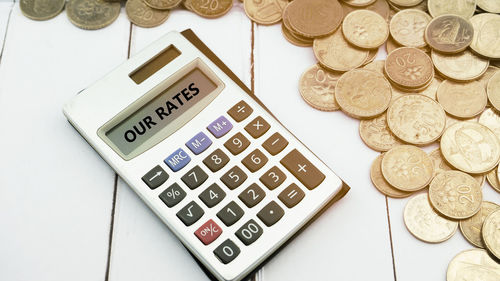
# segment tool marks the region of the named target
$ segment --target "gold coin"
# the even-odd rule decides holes
[[[289,4],[285,9],[289,15],[289,19],[292,30],[300,34],[300,35],[312,38],[320,37],[328,35],[334,32],[340,25],[342,21],[343,15],[342,7],[337,0],[295,0]]]
[[[500,1],[490,0],[477,0],[477,6],[483,10],[490,13],[500,13]]]
[[[437,174],[429,185],[429,196],[431,205],[441,214],[448,218],[457,219],[465,219],[470,217],[477,213],[481,207],[482,197],[482,191],[480,186],[474,178],[464,172],[458,171],[446,171]]]
[[[386,50],[387,54],[389,54],[396,49],[403,47],[403,46],[394,41],[395,40],[391,38],[393,37],[389,37],[387,41],[386,42]]]
[[[142,0],[128,0],[125,6],[126,12],[128,17],[131,22],[138,26],[145,27],[154,27],[159,25],[166,21],[169,16],[170,10],[162,10],[154,9],[145,4]]]
[[[442,155],[441,150],[438,148],[430,152],[429,156],[433,162],[434,170],[434,176],[438,174],[439,173],[447,171],[454,170],[453,168],[448,165]],[[471,175],[479,184],[482,187],[484,184],[485,176],[483,175]]]
[[[351,116],[359,119],[375,117],[383,113],[389,105],[391,98],[391,86],[384,76],[376,72],[363,69],[356,69],[345,73],[338,79],[335,91],[335,99],[339,105],[342,111]]]
[[[427,12],[427,1],[423,1],[418,4],[414,6],[408,7],[403,6],[394,4],[394,3],[389,0],[388,3],[392,10],[396,11],[394,12],[396,13],[402,10],[407,9],[415,9],[420,10],[424,12]]]
[[[34,20],[47,20],[52,18],[58,15],[63,10],[66,0],[20,0],[20,6],[21,12],[27,17]]]
[[[344,72],[359,67],[365,62],[369,55],[369,51],[357,48],[353,46],[344,39],[341,28],[334,33],[326,37],[314,39],[313,48],[315,56],[321,65],[331,70]]]
[[[492,188],[498,192],[500,192],[500,183],[498,179],[498,167],[487,174],[486,179],[487,177],[488,182]]]
[[[474,29],[471,23],[466,19],[456,15],[443,15],[435,18],[429,23],[425,31],[424,36],[426,41],[430,46],[432,48],[443,53],[457,53],[463,51],[471,44],[473,37]]]
[[[398,6],[405,7],[412,7],[420,4],[423,0],[387,0],[391,3]]]
[[[377,56],[378,52],[378,49],[370,49],[369,52],[367,59],[363,62],[363,66],[364,66],[374,61],[374,60]]]
[[[434,100],[437,100],[436,97],[437,90],[439,86],[440,86],[442,81],[440,77],[436,76],[429,82],[428,86],[427,86],[422,89],[413,89],[403,88],[393,87],[392,90],[393,95],[395,94],[401,96],[411,94],[420,94],[428,97]]]
[[[473,16],[470,20],[474,28],[474,35],[472,43],[470,46],[472,50],[481,55],[487,57],[491,59],[500,59],[500,15],[494,14],[484,13]]]
[[[384,19],[388,20],[390,10],[386,0],[377,0],[371,4],[367,6],[363,6],[362,8],[364,9],[373,11],[377,13],[383,17]],[[343,15],[346,15],[353,11],[358,10],[360,7],[353,6],[345,4],[346,1],[340,2],[341,6],[342,4],[343,11]]]
[[[215,18],[220,17],[229,12],[233,4],[233,0],[206,0],[202,1],[196,0],[185,0],[184,4],[187,8],[200,16],[207,18]]]
[[[393,148],[385,153],[381,164],[382,174],[389,184],[400,190],[410,192],[416,191],[425,188],[432,179],[434,173],[434,169],[432,161],[428,155],[421,149],[417,147],[409,145],[401,145]]]
[[[459,222],[460,229],[464,237],[472,244],[477,247],[481,248],[485,247],[481,236],[481,232],[483,224],[487,216],[500,207],[496,204],[488,201],[483,201],[480,210],[473,216],[467,219],[463,220]]]
[[[446,281],[462,281],[466,280],[485,281],[495,281],[500,279],[500,264],[492,259],[484,249],[472,249],[463,251],[454,257],[448,266],[446,277]]]
[[[424,34],[426,26],[432,19],[428,14],[422,11],[414,9],[407,9],[399,12],[394,15],[390,22],[390,33],[393,39],[400,44],[407,47],[422,47],[426,45],[424,38]]]
[[[396,137],[406,142],[418,145],[425,145],[434,142],[442,135],[445,128],[446,115],[442,107],[435,101],[428,97],[417,94],[403,96],[394,101],[389,108],[387,112],[387,121],[390,129]]]
[[[244,0],[244,8],[245,12],[250,19],[255,22],[261,24],[268,25],[273,24],[279,22],[282,18],[282,14],[284,9],[289,2],[286,0]]]
[[[476,81],[473,81],[465,83],[459,83],[448,80],[442,82],[437,91],[437,99],[447,113],[459,118],[471,118],[482,113],[486,106],[487,102],[487,97],[486,92],[480,83]]]
[[[495,109],[500,110],[500,72],[496,72],[489,80],[488,84],[487,82],[487,87],[488,99],[492,105]]]
[[[389,35],[389,32],[386,20],[376,12],[365,10],[357,10],[350,13],[345,17],[342,25],[342,29],[345,39],[349,42],[359,47],[368,49],[377,48],[385,43]]]
[[[366,69],[371,70],[377,72],[381,74],[385,74],[384,73],[385,60],[378,60],[369,63],[364,66],[363,65],[363,69]]]
[[[164,10],[171,9],[172,9],[178,6],[182,1],[183,0],[140,0],[142,1],[148,6],[154,9]],[[137,5],[139,4],[134,4]]]
[[[478,117],[476,117],[468,119],[459,119],[448,114],[446,114],[446,123],[445,130],[447,129],[451,126],[457,123],[467,121],[477,122],[478,121]]]
[[[361,138],[367,146],[374,150],[384,152],[389,150],[396,146],[404,144],[396,138],[389,129],[387,125],[386,119],[386,115],[385,113],[373,119],[361,120],[359,127],[359,133]]]
[[[490,64],[485,73],[476,80],[486,89],[487,89],[487,83],[488,83],[490,78],[500,69]]]
[[[302,97],[308,104],[317,109],[327,111],[334,111],[340,109],[335,99],[335,89],[337,81],[341,74],[328,71],[317,64],[315,64],[305,71],[302,75],[299,82],[299,90]]]
[[[100,0],[69,0],[66,7],[67,14],[70,21],[76,26],[83,29],[92,30],[103,28],[114,22],[119,15],[121,7],[119,3],[115,2],[113,3]]]
[[[390,185],[385,179],[382,174],[381,168],[381,164],[384,154],[381,154],[376,158],[372,164],[370,171],[370,177],[373,184],[381,193],[389,197],[396,198],[404,198],[409,196],[413,193],[399,190]]]
[[[295,45],[301,47],[308,47],[312,46],[313,42],[313,40],[308,38],[306,39],[301,38],[303,37],[299,37],[288,29],[284,23],[282,25],[282,32],[286,40]]]
[[[455,221],[449,220],[438,215],[430,206],[427,193],[423,193],[415,196],[408,201],[404,210],[403,216],[405,224],[410,233],[418,239],[425,242],[432,243],[439,243],[447,240],[453,236],[458,228],[458,223]]]
[[[500,259],[500,209],[497,209],[486,217],[483,224],[482,231],[482,237],[485,245],[489,252],[493,254],[497,259]]]
[[[500,139],[500,114],[495,110],[491,108],[487,108],[480,116],[478,122],[483,125],[487,127]]]
[[[452,1],[448,0],[428,0],[427,4],[429,12],[433,17],[437,17],[441,15],[448,14],[452,14],[460,16],[466,18],[472,17],[476,9],[476,0],[456,0]]]
[[[443,75],[451,79],[459,81],[466,81],[473,80],[479,77],[485,73],[489,65],[489,61],[475,55],[467,50],[458,54],[447,55],[432,51],[431,55],[434,65],[439,72]]]
[[[490,183],[493,188],[494,189],[498,192],[500,192],[500,169],[498,166],[497,168],[492,171],[496,171],[496,177],[497,181],[495,182],[491,181]],[[492,182],[494,183],[498,183],[495,185],[496,184],[492,184]]]
[[[394,83],[405,88],[421,88],[430,82],[434,76],[434,69],[431,60],[428,55],[419,49],[406,47],[402,47],[391,52],[386,59],[385,72],[388,78]]]
[[[440,147],[444,157],[451,165],[459,170],[469,173],[475,174],[486,173],[490,171],[498,164],[500,157],[500,144],[498,139],[494,133],[485,126],[474,122],[459,122],[447,128],[441,138]]]
[[[372,4],[376,1],[374,0],[343,0],[341,1],[352,6],[359,7],[364,7]]]

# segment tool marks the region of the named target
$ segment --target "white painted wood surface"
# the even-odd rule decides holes
[[[353,188],[346,197],[330,208],[266,265],[256,279],[268,281],[293,280],[396,280],[402,281],[425,280],[444,280],[447,264],[455,254],[464,249],[472,248],[458,232],[450,241],[435,245],[423,243],[411,236],[404,226],[402,212],[407,200],[387,199],[372,187],[369,177],[369,166],[378,154],[365,146],[358,136],[358,122],[339,112],[327,113],[311,109],[301,98],[297,89],[298,78],[306,68],[316,62],[311,48],[294,47],[282,37],[280,26],[253,26],[254,47],[252,51],[252,26],[238,0],[228,15],[215,20],[203,19],[184,10],[175,10],[165,24],[153,29],[144,29],[130,25],[123,10],[118,20],[109,27],[96,31],[84,31],[73,26],[64,13],[49,21],[39,22],[24,18],[16,2],[9,22],[8,17],[14,1],[0,1],[0,47],[7,32],[0,68],[0,120],[2,127],[0,146],[4,149],[0,163],[0,280],[51,280],[208,280],[191,256],[170,232],[120,179],[115,187],[115,174],[68,124],[60,111],[64,102],[126,59],[129,51],[133,55],[168,31],[192,28],[211,49],[251,88],[251,57],[254,53],[254,85],[256,94],[282,122]],[[485,199],[500,202],[500,195],[485,184],[484,191]],[[391,229],[395,269],[394,273],[390,233]],[[113,228],[111,229],[113,205],[115,210]],[[113,194],[116,190],[115,206]]]

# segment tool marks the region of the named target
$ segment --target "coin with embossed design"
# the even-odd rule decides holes
[[[390,22],[390,33],[393,39],[400,44],[407,47],[422,47],[426,45],[425,41],[424,36],[425,29],[427,25],[432,19],[428,14],[422,11],[414,9],[405,9],[395,14],[392,18]]]
[[[431,57],[435,67],[441,74],[451,79],[461,81],[467,81],[476,79],[486,72],[489,65],[489,61],[473,54],[473,53],[467,50],[457,54],[443,54],[433,51],[432,50]]]
[[[486,106],[488,99],[484,88],[478,81],[473,81],[462,83],[455,82],[448,80],[442,82],[437,91],[437,99],[447,113],[459,118],[471,118],[482,113]]]
[[[466,173],[459,171],[445,171],[436,175],[429,186],[429,196],[430,202],[436,211],[448,218],[457,219],[465,219],[470,217],[477,213],[481,207],[482,197],[482,191],[480,186],[476,180]]]
[[[338,79],[335,91],[335,99],[339,105],[342,111],[351,116],[359,119],[375,117],[383,113],[389,105],[391,98],[391,87],[389,83],[382,74],[373,71],[362,69],[356,69],[345,73]]]
[[[389,35],[389,31],[387,23],[385,19],[377,13],[369,10],[357,10],[348,14],[344,19],[342,26],[343,33],[346,40],[355,45],[362,48],[377,48],[385,43]]]
[[[463,220],[459,222],[460,229],[465,238],[473,245],[480,248],[484,248],[484,244],[482,240],[481,233],[483,223],[488,215],[494,211],[500,208],[500,206],[494,203],[486,201],[483,201],[480,210],[473,216],[467,219]]]
[[[434,175],[446,171],[453,170],[453,168],[448,165],[444,159],[441,152],[440,148],[437,148],[430,153],[429,156],[433,162],[434,168]],[[480,184],[481,188],[484,184],[485,176],[480,174],[478,175],[470,175]]]
[[[170,11],[168,10],[162,10],[154,9],[145,4],[142,0],[128,0],[125,6],[126,12],[128,17],[131,22],[138,26],[145,27],[154,27],[159,25],[166,21],[169,15]]]
[[[178,6],[182,1],[183,0],[140,0],[142,1],[147,5],[152,8],[157,9],[163,10],[172,9]]]
[[[191,11],[203,17],[208,18],[215,18],[220,17],[227,13],[232,8],[233,2],[232,0],[207,0],[203,1],[195,0],[185,0],[184,5]]]
[[[447,162],[459,170],[469,173],[476,174],[485,173],[490,171],[497,166],[500,159],[500,144],[498,139],[494,133],[485,126],[475,122],[459,122],[446,129],[446,130],[441,138],[440,145],[442,153]]]
[[[20,6],[21,12],[27,17],[34,20],[47,20],[52,18],[58,15],[63,10],[66,0],[20,0]]]
[[[500,1],[496,0],[476,0],[477,2],[477,6],[483,10],[490,13],[500,13]]]
[[[377,151],[381,151],[382,152],[387,151],[396,146],[403,144],[402,142],[397,139],[389,129],[386,120],[386,113],[372,119],[361,120],[359,127],[359,133],[361,138],[367,146]]]
[[[410,196],[413,192],[408,192],[397,189],[390,185],[385,179],[382,174],[381,167],[381,162],[384,155],[383,153],[376,158],[372,164],[370,171],[370,177],[372,182],[377,189],[383,194],[390,197],[395,198],[404,198]]]
[[[472,17],[470,20],[474,28],[474,35],[473,40],[470,46],[472,50],[483,56],[487,57],[491,59],[500,59],[500,15],[487,13],[479,14]]]
[[[343,17],[343,11],[341,6],[337,0],[296,0],[292,2],[285,8],[289,16],[290,25],[292,30],[300,34],[300,35],[312,38],[320,37],[328,35],[334,32],[341,24]]]
[[[432,179],[434,173],[434,169],[432,161],[428,155],[421,149],[417,147],[409,145],[401,145],[393,148],[385,153],[381,164],[382,174],[389,184],[400,190],[410,192],[416,191],[425,188]]]
[[[403,216],[405,224],[410,233],[420,240],[430,243],[439,243],[447,240],[453,236],[457,230],[458,224],[456,221],[449,220],[438,215],[430,206],[427,193],[420,194],[410,199],[406,205],[404,211]]]
[[[341,1],[355,7],[364,7],[372,4],[376,0],[343,0]]]
[[[425,39],[431,48],[443,53],[457,53],[463,51],[471,44],[473,37],[474,29],[470,21],[462,17],[455,15],[443,15],[433,19],[428,25],[424,34]]]
[[[463,251],[454,257],[448,266],[446,277],[446,281],[463,281],[467,280],[476,281],[495,281],[500,280],[500,264],[492,259],[484,249],[471,249]]]
[[[448,14],[452,14],[464,17],[464,18],[468,18],[472,17],[476,9],[476,0],[456,0],[452,1],[448,0],[428,0],[428,8],[429,12],[433,17],[437,17],[441,15]]]
[[[397,87],[393,87],[392,89],[393,97],[396,95],[401,96],[411,94],[419,94],[424,95],[433,99],[434,100],[436,100],[436,95],[438,87],[440,86],[442,81],[440,77],[439,76],[435,76],[430,82],[429,84],[422,88],[413,89]]]
[[[266,25],[273,24],[280,21],[282,17],[283,10],[289,2],[286,0],[244,0],[244,6],[245,12],[250,19],[257,23]]]
[[[299,82],[299,90],[302,97],[308,104],[317,109],[327,111],[339,110],[339,106],[335,100],[335,89],[337,81],[341,75],[340,73],[335,73],[327,70],[317,64],[315,64],[305,71],[302,75]]]
[[[500,113],[495,110],[491,108],[487,108],[480,116],[478,122],[483,125],[487,127],[500,139]]]
[[[385,60],[378,60],[369,63],[362,67],[365,69],[371,70],[377,72],[381,74],[385,74],[384,73]]]
[[[326,37],[314,39],[313,50],[316,57],[321,65],[333,71],[342,71],[344,72],[359,67],[365,62],[369,55],[369,51],[357,48],[353,46],[345,40],[340,29],[334,33]]]
[[[385,73],[390,80],[401,87],[408,88],[421,88],[430,82],[434,76],[434,70],[431,59],[429,57],[426,53],[416,48],[402,47],[393,51],[387,56],[385,66]]]
[[[500,72],[496,72],[489,80],[487,84],[487,89],[488,99],[495,109],[500,110]]]
[[[497,66],[492,66],[490,61],[490,65],[482,76],[480,76],[477,80],[486,90],[487,86],[487,82],[488,83],[490,78],[496,73],[498,72],[499,68],[495,67]]]
[[[500,259],[500,209],[497,209],[486,217],[483,224],[482,231],[482,237],[485,245],[488,251],[494,255],[498,259]]]
[[[389,16],[390,9],[388,4],[386,0],[376,0],[375,2],[367,6],[359,7],[357,7],[352,5],[344,4],[349,2],[343,1],[339,3],[342,5],[343,11],[343,15],[346,15],[353,11],[360,9],[360,8],[373,11],[377,13],[383,17],[384,19],[388,20]]]
[[[488,173],[486,177],[488,181],[492,188],[498,192],[500,192],[500,183],[498,177],[498,166],[497,168]]]
[[[387,121],[390,129],[396,137],[406,142],[418,145],[423,145],[431,143],[438,139],[442,134],[445,128],[446,120],[446,115],[442,107],[435,101],[429,97],[417,94],[413,94],[403,96],[395,100],[390,106],[387,112]]]
[[[309,47],[313,45],[313,39],[302,37],[299,36],[291,31],[287,28],[286,24],[283,23],[281,26],[282,32],[286,40],[295,45],[301,47]]]
[[[121,7],[119,3],[113,3],[102,0],[69,0],[66,6],[66,9],[69,20],[78,27],[84,29],[93,30],[103,28],[114,22],[119,15]]]

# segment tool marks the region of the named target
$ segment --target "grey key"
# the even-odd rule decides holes
[[[292,183],[279,194],[278,197],[288,208],[291,208],[298,204],[305,196],[305,194],[303,190],[298,187],[295,183]]]
[[[169,207],[172,207],[176,205],[186,196],[186,192],[176,183],[174,183],[165,190],[159,195],[160,199]]]
[[[222,209],[217,213],[217,217],[227,226],[230,226],[237,222],[244,214],[243,210],[236,202],[232,201],[228,204]]]
[[[210,208],[216,205],[220,202],[225,198],[226,194],[216,183],[215,183],[211,185],[201,193],[200,192],[199,198]]]
[[[256,183],[253,183],[238,196],[241,201],[249,208],[251,208],[256,205],[265,197],[265,193],[263,189],[259,187]]]
[[[284,214],[284,210],[274,201],[270,201],[257,215],[262,222],[268,227],[273,225],[277,222],[282,218]]]
[[[198,166],[195,166],[183,176],[182,176],[181,180],[192,190],[196,189],[198,187],[202,184],[208,179],[208,175]]]
[[[242,243],[248,246],[249,245],[256,241],[262,234],[263,233],[263,229],[252,219],[241,227],[235,234],[240,240]]]
[[[161,168],[162,167],[158,165],[152,169],[142,177],[142,180],[147,184],[150,189],[155,189],[164,183],[169,177],[167,173]]]
[[[221,181],[231,190],[233,190],[240,186],[248,177],[241,168],[237,167],[239,166],[235,166],[232,168],[221,177]]]
[[[240,251],[240,250],[236,245],[236,244],[229,239],[227,239],[213,251],[216,256],[222,263],[227,264],[233,260],[239,255]]]
[[[216,172],[225,166],[229,161],[230,160],[228,156],[220,149],[217,149],[213,152],[203,160],[203,162],[212,172]]]
[[[202,208],[196,203],[196,202],[192,201],[183,208],[176,214],[179,219],[187,226],[189,226],[193,224],[197,221],[203,216],[204,212]]]

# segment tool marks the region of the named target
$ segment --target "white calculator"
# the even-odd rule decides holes
[[[81,92],[65,105],[64,113],[72,125],[102,157],[135,191],[203,265],[219,280],[241,280],[253,271],[303,227],[329,203],[342,197],[349,189],[329,168],[283,126],[274,117],[250,91],[198,38],[190,29],[182,32],[170,32],[124,63],[90,87]]]

